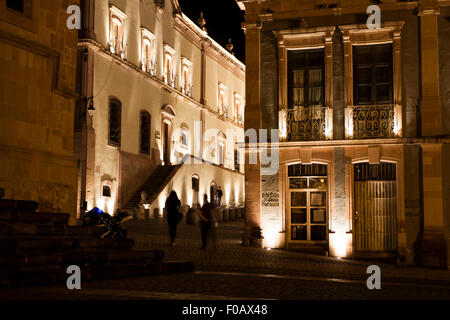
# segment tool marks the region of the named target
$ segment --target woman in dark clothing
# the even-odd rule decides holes
[[[169,232],[171,244],[169,245],[174,246],[175,246],[175,240],[176,236],[177,226],[179,222],[180,215],[179,211],[181,204],[176,192],[172,191],[166,201],[165,205],[167,212],[167,216],[169,228]]]
[[[202,246],[202,250],[206,250],[207,241],[208,233],[212,232],[214,246],[216,246],[215,231],[215,225],[217,221],[216,218],[216,210],[217,208],[213,198],[210,204],[207,200],[208,200],[206,193],[204,196],[204,203],[199,214],[201,221],[201,230]]]

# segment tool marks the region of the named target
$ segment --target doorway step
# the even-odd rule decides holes
[[[322,256],[327,256],[328,250],[329,250],[328,245],[329,244],[316,244],[312,243],[312,244],[303,243],[301,244],[289,243],[288,245],[288,249],[289,251],[293,251],[305,253],[314,254]]]

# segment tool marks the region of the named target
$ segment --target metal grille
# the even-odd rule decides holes
[[[301,164],[296,164],[288,167],[288,175],[289,177],[300,176],[327,176],[327,167],[326,165],[318,164],[305,165]]]
[[[321,106],[315,107],[301,107],[294,109],[286,110],[287,134],[288,141],[320,140],[326,140],[326,110],[328,109]]]
[[[370,106],[354,106],[352,112],[351,116],[353,120],[353,135],[354,139],[380,137],[395,137],[396,135],[394,131],[395,125],[395,105],[382,105],[380,106],[372,105]]]
[[[396,181],[355,181],[355,195],[354,199],[355,219],[355,238],[356,242],[355,247],[356,251],[363,252],[392,252],[397,250],[397,234],[396,225],[397,217]]]

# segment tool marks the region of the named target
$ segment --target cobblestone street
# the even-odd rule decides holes
[[[79,299],[83,300],[108,299],[170,299],[185,300],[280,299],[284,300],[311,299],[450,299],[450,271],[405,267],[380,263],[337,259],[281,250],[270,250],[242,247],[240,243],[243,222],[227,222],[220,225],[217,234],[217,249],[210,247],[205,251],[201,250],[199,226],[189,226],[182,222],[179,228],[175,247],[168,247],[168,228],[164,220],[151,220],[149,221],[130,221],[126,226],[131,237],[136,240],[136,250],[163,249],[166,253],[166,261],[193,261],[195,265],[195,272],[182,274],[169,274],[145,277],[86,282],[80,291],[68,291],[63,284],[59,286],[5,290],[0,293],[0,299]],[[369,276],[366,272],[368,265],[376,264],[381,267],[381,290],[368,290],[365,282]]]

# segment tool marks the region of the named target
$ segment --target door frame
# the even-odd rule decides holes
[[[355,206],[355,175],[354,168],[356,164],[366,163],[369,164],[371,163],[366,159],[364,160],[352,161],[351,166],[351,175],[350,202],[352,226],[352,238],[353,245],[352,252],[352,256],[354,259],[363,258],[391,258],[398,255],[399,249],[399,231],[397,227],[396,232],[396,236],[397,246],[396,253],[392,253],[388,252],[384,253],[378,253],[378,252],[371,254],[366,252],[362,253],[358,253],[356,249],[357,237],[356,231]],[[385,159],[380,159],[380,163],[388,163],[395,164],[396,168],[396,181],[395,179],[396,185],[396,225],[398,226],[399,221],[400,209],[400,182],[399,178],[400,170],[400,165],[398,161],[391,160]]]
[[[314,161],[311,164],[323,165],[327,167],[327,173],[326,180],[327,178],[326,199],[326,240],[291,240],[291,199],[290,197],[291,191],[290,187],[289,166],[296,165],[311,165],[309,164],[304,164],[298,161],[296,162],[286,163],[285,168],[286,168],[284,176],[285,176],[285,188],[286,192],[285,203],[285,218],[284,216],[285,224],[285,228],[286,238],[285,240],[286,246],[293,245],[311,244],[324,245],[329,245],[329,235],[330,203],[330,175],[331,171],[330,164],[325,162]],[[308,193],[318,191],[324,191],[321,189],[303,189]],[[303,178],[320,177],[312,175],[310,176],[306,176]],[[309,221],[311,217],[307,217],[307,221]],[[294,190],[304,190],[302,189],[291,189]],[[308,198],[307,203],[310,201]],[[308,215],[308,209],[307,212]]]
[[[167,105],[162,108],[161,113],[161,150],[164,156],[162,157],[164,165],[171,165],[171,161],[172,141],[172,136],[174,119],[176,114],[172,106]],[[167,124],[167,130],[165,129]],[[165,158],[168,157],[168,159]]]

